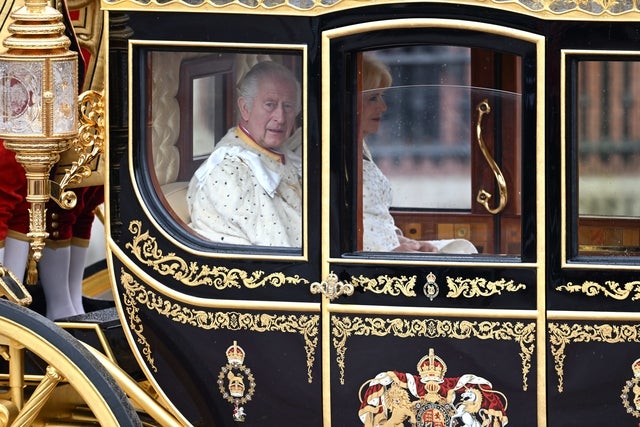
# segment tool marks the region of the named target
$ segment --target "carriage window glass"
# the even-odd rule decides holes
[[[578,255],[640,255],[640,161],[640,86],[634,77],[640,70],[640,62],[619,60],[603,61],[586,60],[577,62],[576,103],[577,114],[573,131],[577,139],[578,161]]]
[[[196,116],[193,125],[194,134],[193,137],[193,158],[197,158],[206,156],[210,154],[213,148],[209,141],[219,139],[221,136],[212,125],[216,123],[216,117],[219,113],[220,106],[223,105],[220,99],[215,99],[223,95],[215,88],[221,84],[222,78],[217,76],[207,76],[193,79],[191,90],[193,94],[192,107]],[[207,95],[212,93],[217,95],[212,101]]]
[[[235,55],[227,53],[216,53],[200,52],[186,56],[180,61],[178,90],[176,98],[180,107],[180,128],[176,145],[178,149],[180,164],[178,175],[178,180],[189,180],[200,165],[212,152],[214,145],[211,141],[217,141],[222,138],[233,122],[232,110],[226,107],[229,103],[233,103],[233,81],[234,59]]]
[[[161,49],[149,54],[150,79],[146,89],[150,98],[146,121],[148,127],[146,135],[152,156],[152,181],[172,216],[193,236],[215,245],[233,245],[257,247],[302,248],[302,119],[302,54],[277,52],[247,53],[218,49],[171,50]]]
[[[405,49],[390,49],[375,52],[364,56],[375,58],[387,65],[392,79],[381,95],[386,105],[373,112],[372,123],[379,122],[377,131],[367,131],[368,124],[364,122],[366,144],[377,165],[390,182],[393,192],[393,206],[398,207],[471,209],[470,125],[471,121],[470,92],[470,49],[446,46]],[[367,76],[363,76],[364,108],[367,104],[366,98],[376,95],[376,88],[367,87]],[[363,121],[370,118],[362,117]]]
[[[425,45],[369,51],[360,54],[360,98],[358,106],[358,140],[362,147],[362,222],[364,251],[431,250],[460,253],[506,253],[520,255],[519,159],[520,155],[521,107],[519,57],[513,55],[498,60],[495,52],[481,52],[468,47]],[[500,76],[504,70],[510,81],[485,79],[483,75]],[[508,70],[500,68],[508,62]]]

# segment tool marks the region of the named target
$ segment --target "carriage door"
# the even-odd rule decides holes
[[[561,137],[558,168],[562,173],[556,206],[550,213],[562,217],[561,226],[553,229],[560,256],[549,263],[550,279],[549,285],[548,366],[549,416],[554,425],[566,425],[578,419],[588,424],[636,425],[640,416],[639,362],[640,358],[638,327],[638,258],[640,254],[638,172],[638,102],[640,94],[632,76],[638,71],[640,57],[637,51],[637,41],[624,35],[624,26],[612,32],[596,24],[587,39],[578,41],[568,36],[557,53],[560,73]]]
[[[544,408],[544,381],[536,375],[544,329],[543,260],[538,251],[544,244],[544,187],[536,179],[536,167],[543,175],[542,136],[543,39],[536,35],[480,23],[425,19],[396,19],[323,31],[323,93],[330,96],[323,105],[323,188],[327,188],[323,210],[323,280],[311,286],[323,295],[323,360],[330,362],[325,368],[324,408],[334,425],[417,425],[421,426],[506,425],[509,417],[515,425],[537,426],[539,407]],[[371,79],[372,63],[382,65],[389,77]],[[414,241],[427,241],[439,251],[425,253]]]
[[[321,386],[320,298],[309,291],[310,284],[319,278],[319,185],[318,162],[306,162],[306,158],[319,158],[318,144],[307,144],[318,122],[309,106],[316,102],[318,84],[309,81],[308,31],[296,18],[264,14],[171,13],[133,10],[125,16],[112,15],[110,124],[109,249],[110,268],[120,317],[140,369],[158,397],[186,425],[202,426],[271,425],[322,425]],[[286,105],[289,120],[281,133],[287,136],[284,159],[254,146],[238,126],[236,87],[252,68],[265,61],[287,78]],[[252,226],[250,222],[269,211],[271,198],[284,198],[280,192],[286,192],[287,201],[301,199],[290,221],[280,221],[281,228]],[[213,201],[198,212],[212,215],[209,227],[198,225],[188,207],[189,188],[199,190],[202,183],[202,201],[221,200],[215,209]],[[220,152],[236,161],[233,171],[224,179],[206,183],[197,181],[212,175]],[[269,166],[288,170],[285,185],[272,187],[274,179],[270,169],[262,169],[260,155]],[[273,100],[259,87],[262,98],[255,108],[269,109]],[[232,207],[231,214],[212,218],[219,206]],[[295,232],[291,241],[285,241],[278,232],[288,227]],[[232,232],[214,227],[245,223]],[[254,28],[254,31],[230,34],[229,28]],[[122,112],[119,100],[125,98],[131,110]]]

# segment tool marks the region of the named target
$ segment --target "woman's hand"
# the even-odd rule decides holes
[[[428,241],[419,241],[407,238],[403,236],[399,236],[400,245],[392,250],[398,252],[437,252],[437,248],[433,244]]]

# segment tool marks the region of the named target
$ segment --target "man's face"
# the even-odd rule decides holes
[[[244,126],[254,140],[262,147],[276,149],[290,136],[295,124],[297,102],[296,97],[296,87],[288,81],[283,79],[272,79],[266,78],[261,81],[258,87],[256,95],[251,106],[241,97],[238,102]]]

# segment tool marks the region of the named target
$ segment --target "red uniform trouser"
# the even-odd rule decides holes
[[[15,159],[15,153],[6,149],[2,143],[0,149],[0,240],[2,247],[7,235],[17,236],[26,235],[29,230],[29,216],[28,211],[30,204],[26,201],[27,183],[24,169]],[[104,200],[104,186],[93,186],[73,189],[77,196],[77,204],[73,209],[67,210],[60,207],[53,201],[47,202],[47,230],[50,234],[49,241],[68,241],[74,238],[85,240],[90,238],[92,224],[95,217],[94,211]]]
[[[0,146],[0,241],[4,246],[4,241],[11,230],[20,234],[26,235],[29,229],[29,217],[28,213],[29,205],[26,200],[27,186],[26,178],[24,169],[15,159],[15,153],[6,149],[3,143]]]

